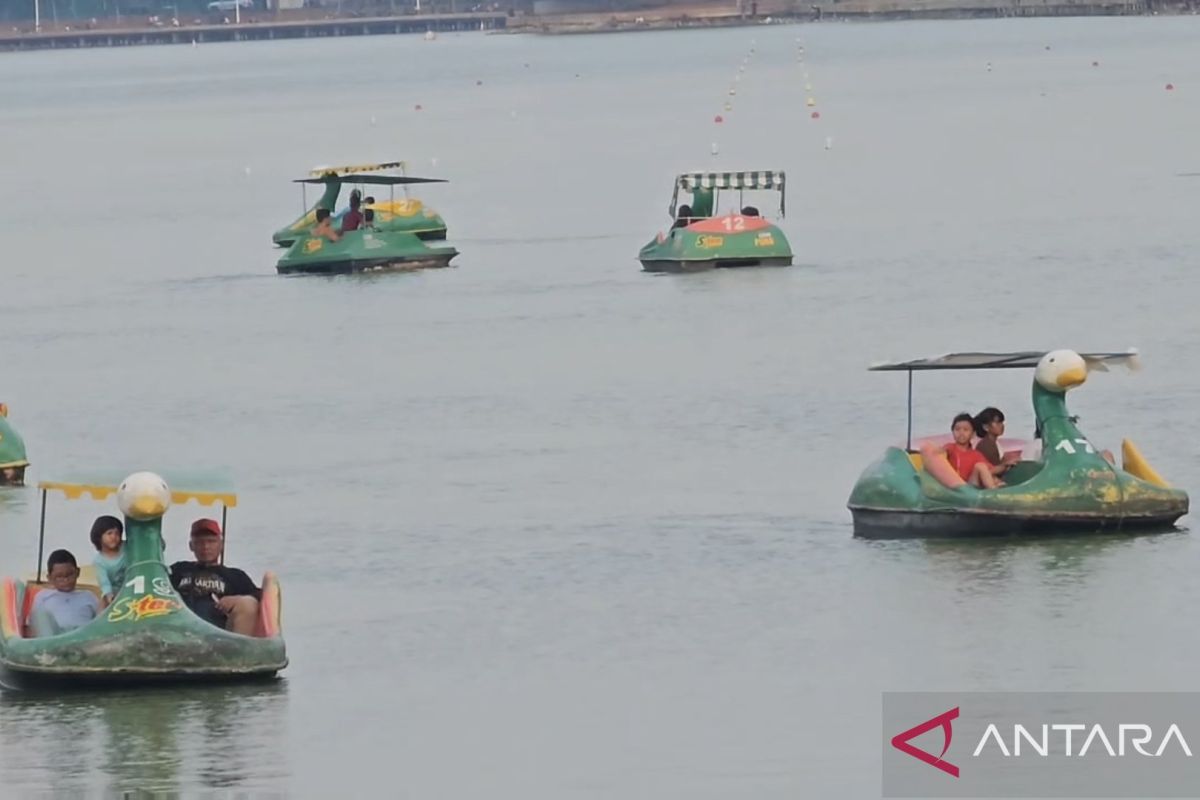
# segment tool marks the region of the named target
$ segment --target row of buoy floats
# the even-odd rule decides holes
[[[721,125],[725,123],[726,119],[725,115],[730,113],[733,109],[733,100],[737,95],[737,89],[756,53],[756,40],[752,39],[748,52],[742,59],[735,73],[719,112],[714,115],[713,120],[714,124]],[[710,146],[710,154],[714,156],[719,155],[720,150],[718,142],[713,141]]]

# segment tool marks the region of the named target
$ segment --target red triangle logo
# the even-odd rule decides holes
[[[951,722],[959,717],[959,708],[955,707],[893,737],[891,743],[893,747],[957,778],[960,773],[959,768],[943,759],[950,746],[953,734]],[[935,756],[912,745],[909,741],[938,727],[942,728],[944,735],[944,745],[940,754]]]

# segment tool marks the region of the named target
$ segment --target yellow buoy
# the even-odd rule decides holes
[[[817,104],[813,97],[808,97],[806,101],[806,107],[813,107]]]

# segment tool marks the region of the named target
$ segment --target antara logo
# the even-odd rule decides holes
[[[944,757],[950,746],[953,734],[952,722],[959,717],[959,707],[955,707],[893,737],[891,743],[893,747],[957,778],[960,773],[959,767],[945,760]],[[935,756],[910,744],[910,740],[939,727],[943,728],[944,742],[941,752]]]
[[[1111,725],[1108,734],[1101,724],[1044,724],[1040,726],[1040,738],[1022,724],[1013,724],[1010,749],[997,726],[989,724],[972,755],[978,757],[990,743],[1005,757],[1022,755],[1022,741],[1039,756],[1059,755],[1069,757],[1084,757],[1091,748],[1102,749],[1112,758],[1136,754],[1149,757],[1161,757],[1173,739],[1183,754],[1191,758],[1192,753],[1178,726],[1171,724],[1152,753],[1142,747],[1153,743],[1154,736],[1151,726],[1143,724],[1118,724],[1114,732]],[[1073,735],[1077,731],[1082,744],[1076,752],[1073,747]],[[1061,752],[1055,745],[1062,744]],[[1113,741],[1118,745],[1114,750]]]

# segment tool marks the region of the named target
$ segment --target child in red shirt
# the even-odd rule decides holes
[[[954,441],[946,445],[944,449],[949,462],[963,480],[978,488],[991,489],[1000,487],[1004,484],[995,477],[992,466],[985,456],[970,445],[975,432],[974,418],[970,414],[962,413],[954,418],[951,429]]]

